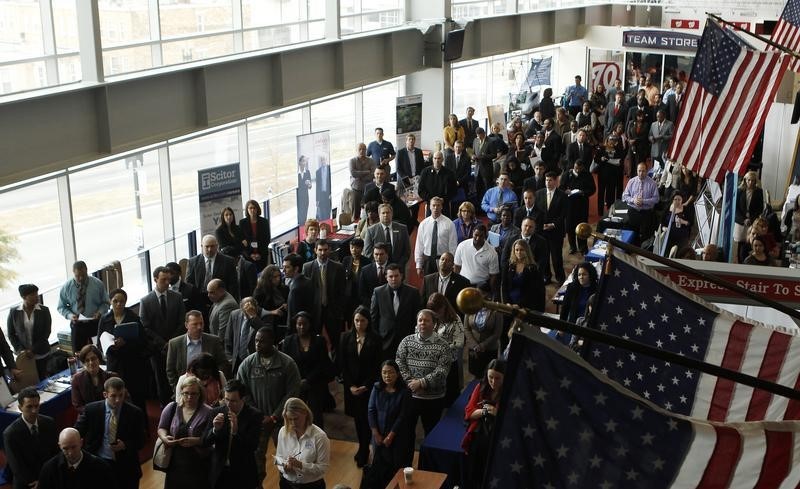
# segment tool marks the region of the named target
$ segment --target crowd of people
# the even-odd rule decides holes
[[[463,120],[451,113],[443,130],[444,147],[425,158],[411,134],[397,153],[378,127],[375,142],[359,144],[351,163],[351,203],[358,225],[347,249],[335,250],[329,223],[306,219],[301,238],[280,263],[271,263],[269,224],[256,201],[248,201],[241,221],[230,207],[221,211],[219,228],[201,239],[201,252],[183,268],[175,262],[154,268],[152,291],[139,301],[138,313],[127,306],[128,296],[122,288],[110,291],[78,261],[59,295],[58,312],[70,322],[73,348],[84,368],[72,377],[72,403],[81,415],[75,426],[57,434],[52,420],[38,414],[39,397],[34,388],[19,392],[21,418],[4,432],[6,452],[15,487],[82,487],[103,476],[103,487],[137,487],[141,472],[137,456],[144,443],[146,400],[152,394],[163,408],[156,432],[160,445],[172,455],[165,470],[167,488],[259,488],[266,475],[268,443],[273,440],[281,488],[322,488],[332,458],[323,416],[336,405],[330,389],[336,378],[343,384],[345,413],[352,417],[358,446],[353,463],[365,469],[363,488],[383,487],[398,469],[412,463],[418,419],[427,435],[463,388],[464,370],[481,381],[469,399],[464,418],[469,427],[463,445],[470,473],[461,487],[477,487],[499,402],[505,366],[500,353],[510,322],[488,307],[468,315],[457,307],[456,297],[465,287],[477,287],[485,298],[544,311],[546,284],[565,282],[564,253],[587,254],[588,242],[575,234],[575,226],[589,218],[590,197],[596,194],[598,214],[621,202],[628,206],[627,226],[637,231],[639,244],[666,231],[664,251],[679,255],[692,237],[692,207],[701,183],[691,171],[664,158],[682,96],[682,83],[666,81],[662,91],[646,78],[626,94],[619,83],[607,91],[600,83],[590,95],[577,76],[557,108],[549,88],[529,122],[515,116],[508,124],[482,128],[469,107]],[[772,223],[756,173],[744,177],[735,211],[741,263],[769,264],[781,249],[780,223]],[[15,353],[33,356],[39,378],[46,376],[51,320],[49,309],[39,303],[37,286],[20,285],[21,305],[8,316],[8,334]],[[596,268],[584,262],[573,270],[560,318],[580,322],[597,288]],[[428,215],[420,222],[401,197],[411,190],[427,203]],[[18,372],[6,340],[0,337],[0,353],[13,374]],[[800,233],[795,211],[784,222],[791,232]],[[417,273],[419,289],[408,282],[408,273]],[[570,345],[571,337],[555,333],[556,339]]]

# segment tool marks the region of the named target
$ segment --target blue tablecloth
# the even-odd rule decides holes
[[[55,394],[46,394],[52,397],[42,402],[40,406],[40,413],[52,417],[58,421],[64,419],[64,416],[75,418],[69,415],[72,409],[71,402],[71,389],[68,385],[63,391]],[[0,432],[3,431],[20,416],[20,412],[0,409]],[[64,370],[40,382],[37,386],[41,396],[47,386],[56,379],[63,377],[69,378],[70,374],[69,370]],[[0,436],[0,448],[2,448],[3,440]],[[62,429],[65,426],[57,426]]]
[[[461,483],[461,476],[462,460],[464,456],[461,446],[461,442],[466,428],[464,421],[464,410],[468,400],[478,381],[474,380],[468,384],[461,394],[447,411],[444,416],[424,440],[420,448],[418,468],[422,470],[434,471],[447,474],[448,478],[442,486],[443,489],[449,489]]]
[[[606,241],[596,241],[591,249],[585,256],[585,261],[593,262],[602,260],[606,254]],[[616,238],[626,243],[631,243],[634,236],[634,231],[630,230],[620,230],[620,236]]]

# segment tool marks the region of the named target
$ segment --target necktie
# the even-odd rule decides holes
[[[322,306],[327,306],[327,299],[326,278],[325,269],[326,269],[325,265],[320,265],[320,273],[321,295],[321,300]]]
[[[583,149],[583,144],[581,143],[579,143],[579,153],[582,153]]]
[[[117,437],[118,421],[116,413],[114,410],[112,410],[109,422],[108,433],[108,437],[111,443],[115,442]]]
[[[357,354],[359,354],[359,356],[362,349],[364,341],[364,339],[363,337],[359,337],[358,339],[357,337]]]
[[[393,293],[393,306],[395,314],[395,315],[398,313],[400,305],[399,291],[396,289],[392,289]]]
[[[166,294],[162,294],[161,293],[159,303],[160,301],[160,307],[162,316],[165,320],[167,317],[167,309],[166,298]]]
[[[392,251],[391,232],[389,226],[384,226],[385,240],[386,243],[389,248],[388,253],[388,254],[391,259]]]
[[[38,437],[39,432],[38,427],[35,423],[33,426],[32,424],[30,431],[32,436],[34,437]]]
[[[238,352],[240,360],[247,357],[249,353],[248,349],[249,341],[249,320],[244,320],[241,327]]]
[[[447,287],[447,279],[443,277],[440,276],[439,283],[439,293],[445,296],[445,292]]]
[[[434,220],[432,237],[431,238],[431,245],[430,252],[429,256],[433,258],[437,256],[438,244],[438,221]]]
[[[88,276],[79,285],[77,301],[77,309],[79,314],[83,313],[85,309],[86,295],[86,281],[88,280]]]
[[[378,265],[378,282],[381,283],[383,282],[385,278],[384,276],[383,267],[382,265]]]
[[[547,200],[546,204],[547,204],[548,211],[552,200],[552,191],[548,191],[547,194]]]
[[[205,275],[204,286],[207,286],[209,281],[212,279],[213,272],[212,261],[211,259],[206,259],[206,266]]]

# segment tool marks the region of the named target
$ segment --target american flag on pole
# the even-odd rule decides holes
[[[704,177],[720,182],[727,170],[741,175],[746,169],[778,87],[790,61],[789,57],[778,51],[760,51],[752,48],[731,30],[722,28],[710,19],[706,25],[694,62],[681,109],[677,119],[675,133],[667,153],[670,159],[681,163]]]
[[[788,0],[773,32],[771,40],[788,48],[794,51],[800,51],[800,1],[796,0]],[[790,68],[794,71],[800,72],[800,59],[794,58],[790,64]],[[770,46],[768,49],[776,49]]]
[[[668,279],[649,270],[634,258],[616,251],[608,256],[610,272],[603,276],[597,305],[594,311],[593,327],[610,334],[723,367],[796,389],[800,389],[800,337],[792,330],[747,322],[678,287]],[[591,343],[584,355],[591,364],[613,379],[650,401],[670,411],[712,421],[771,421],[800,419],[800,402],[792,400],[714,376],[599,343]]]
[[[618,488],[624,489],[691,488],[796,488],[800,479],[800,423],[792,422],[722,424],[694,419],[668,412],[611,381],[568,349],[545,336],[528,332],[513,337],[503,387],[503,391],[483,488],[495,489]]]

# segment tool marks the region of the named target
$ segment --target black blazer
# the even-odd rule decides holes
[[[382,342],[382,349],[386,351],[395,350],[401,339],[414,332],[416,321],[416,316],[421,307],[419,292],[416,288],[406,284],[402,284],[399,289],[400,299],[400,305],[396,315],[394,311],[393,298],[389,285],[385,284],[374,290],[371,302],[371,325],[381,338]]]
[[[764,198],[763,189],[759,188],[755,188],[752,195],[749,206],[747,205],[746,190],[739,190],[737,196],[735,214],[735,221],[737,224],[744,225],[745,219],[749,218],[751,222],[758,217],[760,217],[764,209]]]
[[[299,335],[295,333],[287,336],[282,342],[281,351],[292,358],[295,362],[300,373],[301,379],[306,380],[308,384],[317,386],[325,384],[333,378],[336,374],[332,368],[332,363],[328,357],[327,346],[324,338],[319,335],[312,335],[308,351],[305,355],[301,355],[302,350]]]
[[[360,276],[365,267],[371,264],[372,260],[370,257],[360,256],[359,261],[360,265],[357,272],[353,272],[352,267],[353,257],[349,255],[342,260],[342,267],[344,268],[345,278],[345,297],[349,297],[359,301],[359,286]]]
[[[239,301],[238,279],[236,269],[235,261],[230,257],[221,253],[217,253],[214,263],[212,278],[222,279],[226,285],[227,290]],[[205,290],[204,286],[206,282],[205,271],[205,256],[201,254],[191,257],[189,261],[186,274],[186,282],[190,283],[202,291]]]
[[[33,317],[33,329],[31,350],[35,355],[47,354],[50,350],[50,346],[48,341],[51,331],[52,318],[49,309],[45,306],[39,304],[39,310],[34,310]],[[7,324],[8,337],[15,352],[27,349],[23,342],[27,342],[24,324],[24,311],[16,309],[10,309]],[[9,364],[7,358],[3,351],[3,359],[7,366]]]
[[[379,278],[377,264],[373,262],[360,269],[358,284],[358,294],[361,305],[369,309],[371,305],[372,296],[375,289],[386,283],[385,274],[385,268],[388,263],[384,264],[384,275]]]
[[[271,239],[270,226],[268,220],[258,215],[256,223],[256,233],[254,236],[248,217],[241,219],[239,225],[243,238],[247,243],[243,251],[244,255],[249,258],[254,250],[251,244],[256,243],[258,252],[261,256],[260,262],[265,265],[269,264],[270,255],[269,246]]]
[[[126,448],[115,453],[115,470],[123,472],[117,475],[119,480],[130,480],[139,479],[142,474],[137,452],[144,446],[145,426],[145,418],[140,409],[125,401],[120,408],[117,432],[117,439],[124,442]],[[99,456],[105,433],[105,412],[106,400],[88,403],[76,422],[75,427],[80,433],[84,441],[84,449],[94,455]]]
[[[415,157],[415,175],[411,175],[411,171],[410,160],[407,148],[403,147],[397,151],[396,158],[396,166],[397,180],[399,181],[405,178],[421,174],[422,169],[427,165],[421,149],[415,147],[413,150]]]
[[[567,286],[564,296],[562,306],[560,310],[560,320],[575,322],[574,321],[578,318],[583,316],[585,312],[584,310],[579,310],[579,298],[582,287],[575,280]],[[597,284],[590,284],[589,297],[597,291]]]
[[[259,272],[258,264],[240,257],[237,264],[237,269],[238,289],[242,297],[252,296],[256,286]],[[266,255],[262,254],[262,258]]]
[[[149,345],[150,354],[160,353],[165,347],[169,340],[185,332],[185,322],[186,302],[181,294],[171,290],[166,290],[167,315],[165,319],[162,314],[159,300],[155,291],[150,292],[140,300],[139,313]],[[193,297],[195,289],[193,285],[183,282],[181,287],[189,297]]]
[[[593,146],[587,142],[583,143],[583,147],[581,152],[578,142],[574,142],[569,145],[566,152],[567,165],[567,169],[571,169],[575,161],[579,160],[583,163],[586,170],[588,171],[593,159]]]
[[[115,474],[110,465],[102,459],[93,455],[84,449],[82,462],[74,472],[70,472],[64,455],[60,453],[53,457],[45,463],[39,476],[39,489],[50,489],[93,488],[116,489],[121,486],[115,476],[120,474]]]
[[[220,250],[227,248],[231,248],[233,251],[228,254],[234,258],[243,252],[244,248],[242,242],[244,238],[240,227],[233,222],[231,232],[228,232],[227,227],[223,224],[221,224],[216,228],[214,233],[218,241]]]
[[[528,241],[536,263],[540,270],[546,270],[548,265],[549,253],[549,245],[547,241],[542,235],[535,233],[533,236],[529,237]],[[500,257],[500,266],[501,270],[508,265],[513,248],[513,243],[521,237],[520,233],[515,231],[514,233],[508,236]]]
[[[32,436],[26,424],[20,416],[3,431],[4,449],[8,468],[13,474],[13,489],[29,489],[29,484],[39,479],[40,471],[45,462],[59,452],[57,441],[58,434],[54,420],[48,416],[38,415],[38,422],[39,435],[37,439]]]
[[[345,272],[341,264],[329,258],[325,268],[326,289],[327,295],[327,308],[326,313],[328,316],[327,321],[339,321],[343,320],[344,306],[345,280]],[[321,331],[322,311],[322,292],[320,268],[318,260],[314,260],[303,265],[303,274],[310,280],[313,291],[312,301],[314,309],[309,311],[316,320],[315,327],[317,331]]]
[[[287,300],[287,319],[290,320],[297,312],[304,311],[312,315],[312,323],[313,325],[314,313],[316,308],[313,301],[314,297],[314,290],[311,280],[301,273],[298,273],[293,279],[289,287],[289,292]]]
[[[354,329],[341,336],[339,348],[337,352],[337,359],[343,380],[344,390],[345,413],[350,416],[366,416],[366,408],[372,385],[380,378],[380,365],[382,360],[381,351],[381,338],[371,330],[367,331],[360,354],[357,348],[357,337]],[[352,394],[350,390],[352,386],[359,387],[363,386],[367,387],[367,392],[357,397]]]
[[[229,410],[227,406],[221,406],[213,410],[209,418],[213,420],[217,414],[225,414],[225,420],[222,428],[215,432],[212,422],[208,422],[208,428],[203,437],[203,442],[205,446],[214,448],[210,457],[211,465],[209,472],[210,487],[215,487],[223,471],[227,455],[230,464],[229,479],[224,487],[249,489],[258,486],[259,482],[256,462],[253,456],[257,448],[262,429],[263,414],[257,409],[246,402],[237,417],[238,428],[236,433],[231,438],[230,429]]]
[[[181,295],[184,305],[185,311],[194,310],[198,310],[202,311],[205,306],[205,301],[201,290],[191,283],[182,280],[178,288],[178,291]],[[183,322],[184,318],[182,317],[180,321]],[[142,315],[140,311],[140,316]]]
[[[381,187],[377,187],[374,181],[366,184],[364,190],[363,204],[362,205],[368,202],[373,201],[380,203],[382,203],[381,192],[382,190],[390,188],[394,188],[390,182],[389,184],[388,179]]]
[[[459,292],[465,288],[471,287],[470,281],[463,276],[453,271],[450,275],[448,284],[444,294],[446,298],[456,311],[463,315],[456,303],[456,298]],[[423,277],[423,284],[421,292],[421,306],[425,306],[430,295],[438,291],[439,281],[439,272],[434,272]]]
[[[515,304],[520,306],[541,312],[545,312],[545,301],[546,291],[542,275],[538,267],[529,265],[524,270],[522,274],[522,299]],[[512,264],[501,269],[501,299],[503,303],[511,303],[510,294],[512,287],[512,278],[516,271],[516,267]]]
[[[545,236],[556,237],[554,238],[563,237],[565,233],[565,222],[568,205],[568,198],[565,192],[557,188],[554,191],[549,210],[547,206],[547,188],[536,191],[534,205],[539,211],[540,218],[537,222],[537,232],[542,233],[546,233]],[[547,231],[543,231],[544,224],[554,224],[555,228]]]
[[[513,219],[513,223],[517,228],[521,228],[521,224],[524,219],[528,217],[528,210],[525,208],[524,203],[514,211]],[[538,221],[539,217],[538,212],[535,206],[531,211],[530,216]],[[528,182],[536,177],[530,177],[524,181]],[[542,188],[544,188],[544,181],[542,181]],[[539,189],[537,187],[534,192]]]
[[[127,382],[132,377],[144,377],[146,352],[148,341],[145,331],[139,318],[132,310],[126,309],[123,323],[136,323],[138,330],[138,338],[131,340],[127,340],[123,346],[118,347],[114,345],[110,346],[106,355],[108,370],[116,372]],[[97,337],[97,346],[102,350],[100,336],[104,331],[112,334],[116,326],[112,310],[102,316],[98,324]]]
[[[454,152],[448,152],[444,164],[447,168],[454,172],[458,184],[463,185],[470,175],[471,171],[471,159],[464,149],[458,158]]]

